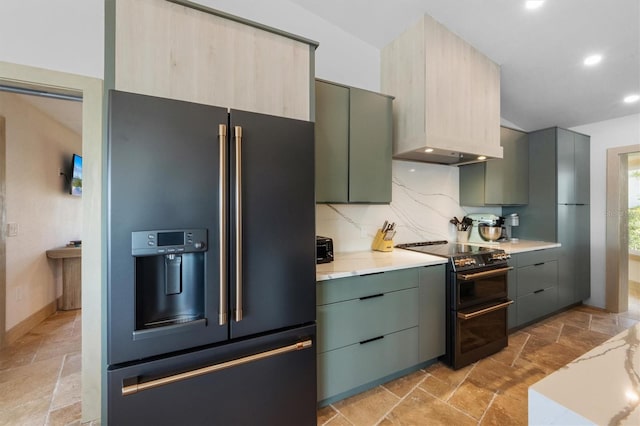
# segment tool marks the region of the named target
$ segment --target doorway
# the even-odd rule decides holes
[[[103,89],[102,80],[60,72],[14,64],[0,62],[0,85],[11,87],[41,91],[57,94],[83,97],[82,112],[83,194],[82,220],[83,224],[82,237],[83,244],[82,263],[82,352],[82,422],[100,419],[101,392],[102,340],[103,331],[102,320],[103,304],[106,278],[103,263],[105,257],[103,221],[103,185],[102,181],[103,169],[103,128]],[[6,302],[6,279],[0,279],[0,302]],[[4,252],[4,239],[0,251],[0,271],[6,264],[6,256]],[[0,323],[1,335],[3,339],[6,326],[3,319]],[[2,216],[1,220],[6,222],[6,217]],[[0,196],[4,195],[2,187]]]
[[[63,247],[73,240],[81,240],[82,218],[82,198],[71,194],[69,182],[73,155],[82,153],[82,99],[0,86],[0,115],[4,116],[4,201],[2,205],[2,226],[6,228],[4,243],[6,300],[0,307],[4,320],[5,344],[11,344],[24,336],[35,326],[61,308],[69,308],[70,304],[62,304],[69,296],[78,299],[80,289],[70,288],[63,293],[62,260],[48,259],[50,250]],[[65,278],[69,285],[69,273]],[[73,307],[80,307],[79,301]],[[79,263],[79,259],[70,261]]]
[[[606,309],[612,312],[626,312],[629,308],[629,192],[629,158],[638,152],[639,145],[632,145],[627,147],[611,148],[607,150],[607,187],[606,206],[607,210],[606,225]]]
[[[629,294],[628,310],[630,316],[640,319],[640,152],[628,154],[628,212],[628,237],[629,245],[628,272]]]

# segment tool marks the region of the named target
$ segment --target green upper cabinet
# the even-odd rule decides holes
[[[316,123],[315,128],[316,150],[316,203],[391,203],[392,103],[392,97],[364,90],[323,81],[316,79]]]
[[[588,136],[560,128],[557,128],[557,149],[558,185],[557,200],[558,204],[589,204],[589,163],[590,159],[589,152],[590,141]]]
[[[468,206],[503,205],[524,205],[528,203],[529,186],[528,135],[524,132],[502,127],[500,129],[501,145],[503,149],[503,158],[489,160],[485,162],[461,166],[459,183],[460,195],[460,204]]]

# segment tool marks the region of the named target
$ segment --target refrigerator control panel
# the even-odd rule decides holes
[[[132,256],[144,256],[203,252],[207,250],[207,229],[180,229],[178,230],[162,230],[140,231],[132,232]]]

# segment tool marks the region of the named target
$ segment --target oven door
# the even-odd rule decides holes
[[[507,322],[507,307],[514,302],[506,298],[496,302],[458,311],[452,311],[451,315],[456,316],[452,320],[456,322],[455,335],[453,367],[457,369],[497,352],[508,345]]]
[[[514,268],[505,266],[486,270],[461,272],[455,273],[455,282],[456,290],[451,305],[455,310],[459,310],[474,306],[491,302],[501,299],[506,298],[508,294],[507,275],[509,270]]]

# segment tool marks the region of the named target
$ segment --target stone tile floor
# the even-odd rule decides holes
[[[640,309],[618,314],[611,314],[587,307],[579,307],[559,314],[512,334],[507,349],[456,372],[440,363],[318,410],[317,425],[398,425],[477,424],[514,425],[527,423],[527,390],[529,386],[610,337],[640,321]],[[57,312],[10,346],[0,351],[0,425],[80,425],[81,417],[80,369],[81,361],[81,310]]]
[[[358,425],[527,425],[528,387],[599,344],[640,321],[640,311],[634,310],[619,314],[612,314],[585,306],[581,306],[558,314],[510,335],[509,346],[500,352],[455,372],[439,362],[416,372],[318,410],[317,415],[317,424],[331,426]]]
[[[81,418],[81,310],[58,312],[48,318],[31,331],[6,348],[0,350],[0,425],[79,425]]]

